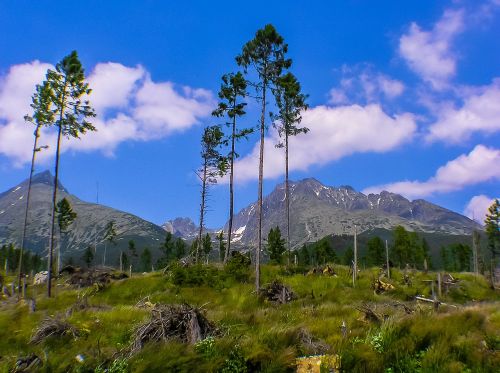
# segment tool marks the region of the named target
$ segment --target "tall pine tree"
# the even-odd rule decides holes
[[[237,127],[237,119],[245,114],[245,109],[246,103],[242,101],[247,95],[247,83],[241,72],[234,74],[227,74],[222,77],[222,84],[219,93],[219,97],[220,101],[217,108],[212,114],[218,117],[227,116],[228,120],[226,124],[230,129],[229,139],[230,149],[227,159],[229,164],[229,194],[230,192],[229,207],[228,238],[226,249],[224,256],[224,264],[228,260],[231,244],[234,209],[234,162],[238,155],[235,150],[235,143],[240,139],[245,138],[254,131],[252,128],[243,128],[241,129]]]
[[[276,146],[285,149],[285,207],[287,226],[287,239],[288,265],[290,262],[290,201],[289,176],[289,137],[308,132],[308,128],[298,126],[302,119],[301,113],[309,107],[305,102],[307,96],[302,93],[300,84],[296,78],[292,73],[289,72],[277,79],[277,83],[273,90],[276,100],[276,104],[279,110],[277,115],[272,115],[276,127],[279,135],[283,140]]]
[[[204,221],[206,209],[206,205],[208,190],[209,186],[217,182],[217,177],[223,175],[226,170],[226,158],[220,154],[220,146],[222,145],[224,135],[220,126],[210,126],[205,128],[202,136],[201,147],[202,166],[200,170],[198,170],[197,174],[201,182],[200,222],[196,249],[195,250],[195,260],[198,261],[200,254],[200,249],[202,241],[202,237],[204,226]]]
[[[269,24],[257,31],[254,38],[245,44],[241,54],[235,58],[239,66],[242,66],[247,73],[251,66],[255,71],[259,79],[253,85],[257,91],[257,95],[261,104],[260,125],[259,169],[258,202],[258,241],[256,249],[255,262],[255,283],[257,291],[260,289],[260,255],[262,248],[262,223],[263,213],[262,209],[263,199],[263,178],[264,156],[264,143],[266,128],[266,123],[267,93],[276,83],[283,70],[289,68],[291,64],[291,60],[285,57],[288,47],[283,38],[276,30],[273,25]]]
[[[94,117],[95,113],[88,101],[84,99],[91,91],[85,80],[84,70],[81,63],[78,58],[77,52],[73,51],[60,62],[56,65],[55,70],[49,69],[46,76],[46,84],[48,84],[50,92],[50,104],[45,110],[44,115],[48,118],[53,116],[54,120],[52,124],[58,128],[55,164],[55,172],[53,190],[51,223],[47,287],[47,293],[50,298],[51,295],[52,271],[54,244],[57,195],[61,141],[63,136],[76,138],[88,131],[94,131],[95,127],[87,119]]]

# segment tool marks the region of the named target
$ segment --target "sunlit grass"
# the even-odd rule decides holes
[[[128,359],[129,368],[134,372],[165,371],[216,371],[224,365],[231,352],[238,348],[251,369],[262,371],[286,371],[292,369],[296,358],[308,352],[301,339],[301,330],[306,330],[317,340],[330,346],[329,353],[341,355],[343,367],[348,371],[425,371],[459,371],[490,372],[500,365],[500,326],[499,293],[490,289],[486,279],[469,274],[452,274],[460,280],[455,289],[443,294],[440,300],[452,304],[457,304],[459,308],[443,307],[437,312],[428,304],[416,305],[411,299],[416,294],[431,297],[431,288],[428,281],[436,278],[436,273],[410,272],[412,286],[403,285],[404,271],[392,270],[390,282],[396,289],[377,296],[372,289],[372,284],[379,274],[376,268],[361,271],[354,288],[347,267],[335,266],[336,276],[306,276],[300,273],[291,275],[277,265],[262,267],[262,284],[278,279],[293,290],[298,299],[284,305],[274,305],[256,296],[252,277],[244,284],[223,275],[221,270],[211,270],[205,286],[175,285],[167,274],[152,273],[114,282],[101,291],[71,289],[58,282],[55,288],[56,298],[47,299],[43,287],[31,287],[29,295],[37,299],[37,311],[31,315],[25,303],[3,304],[0,309],[0,371],[9,371],[18,357],[33,352],[42,358],[46,371],[92,371],[99,365],[106,364],[124,353],[129,345],[135,327],[148,318],[149,309],[135,307],[138,302],[147,296],[151,303],[187,303],[204,309],[207,317],[219,327],[222,335],[215,340],[213,353],[208,358],[190,346],[173,342],[165,344],[150,344],[140,353]],[[28,345],[32,332],[44,318],[50,316],[63,317],[81,332],[79,337],[48,338],[42,345]],[[384,315],[385,320],[378,324],[367,322],[356,307],[366,303]],[[86,293],[89,309],[69,311]],[[417,311],[408,316],[394,305],[403,302]],[[347,335],[343,337],[341,327],[343,323],[347,326]],[[84,357],[83,363],[76,362],[77,354]]]

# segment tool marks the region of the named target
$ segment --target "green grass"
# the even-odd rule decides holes
[[[171,371],[175,372],[226,371],[244,361],[251,370],[267,372],[293,371],[296,358],[313,352],[301,339],[301,330],[307,330],[312,335],[330,346],[330,352],[341,356],[343,369],[347,371],[394,372],[442,371],[459,372],[493,372],[500,364],[500,294],[489,288],[486,279],[469,274],[453,274],[459,281],[459,286],[442,297],[442,301],[459,307],[442,307],[436,313],[430,305],[407,301],[417,294],[430,297],[430,286],[424,281],[437,278],[435,273],[411,273],[412,287],[403,285],[403,273],[394,269],[390,281],[397,289],[381,295],[375,295],[370,285],[377,275],[377,269],[363,270],[354,289],[346,267],[336,266],[337,277],[307,276],[266,264],[262,269],[262,284],[278,279],[293,289],[298,298],[287,305],[278,306],[257,298],[251,277],[247,283],[238,282],[246,276],[234,278],[215,267],[208,269],[198,268],[193,275],[198,286],[192,286],[160,273],[152,273],[114,282],[99,292],[71,289],[60,284],[54,288],[57,296],[51,300],[45,297],[43,287],[30,288],[30,295],[37,295],[37,312],[29,314],[27,304],[1,301],[0,306],[0,372],[9,372],[18,357],[34,352],[45,362],[41,372],[94,372],[109,366],[120,356],[125,357],[129,372]],[[208,318],[216,323],[224,335],[211,342],[208,350],[175,342],[148,345],[139,353],[131,357],[123,356],[122,352],[130,343],[134,328],[148,318],[149,310],[136,307],[137,302],[146,297],[153,303],[187,303],[204,308]],[[33,331],[46,316],[63,316],[82,333],[79,337],[49,338],[40,345],[30,345],[28,341]],[[356,308],[367,303],[379,313],[386,315],[386,320],[378,324],[367,322]],[[88,294],[90,309],[67,312],[84,293]],[[403,302],[415,309],[415,313],[408,315],[393,304]],[[348,325],[347,337],[343,337],[341,331],[342,321]],[[76,361],[76,355],[84,356],[83,364]]]

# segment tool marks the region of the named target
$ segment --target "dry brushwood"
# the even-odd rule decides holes
[[[375,311],[371,309],[368,305],[364,304],[356,308],[357,310],[363,313],[364,313],[364,319],[365,321],[369,321],[377,323],[379,323],[382,321],[382,317],[375,313]]]
[[[140,325],[134,332],[135,337],[130,347],[130,355],[140,351],[147,342],[165,342],[175,340],[185,343],[194,344],[210,336],[216,335],[218,331],[214,324],[207,319],[201,309],[193,307],[187,304],[182,304],[178,305],[156,305],[151,311],[151,315],[150,320]]]
[[[396,302],[391,305],[395,308],[402,307],[407,315],[412,314],[416,311],[412,308],[411,308],[404,304],[399,302]]]
[[[42,342],[47,338],[52,336],[61,337],[66,335],[70,335],[75,338],[79,336],[79,333],[77,329],[67,322],[56,317],[57,318],[47,318],[42,321],[40,325],[35,331],[30,340],[30,344],[38,344]]]
[[[315,338],[306,328],[301,328],[298,332],[298,338],[300,342],[300,345],[304,353],[310,355],[321,355],[327,353],[331,348],[327,343],[322,340]]]
[[[271,302],[278,304],[284,304],[296,299],[296,296],[291,289],[280,282],[276,280],[269,284],[265,287],[260,289],[259,294],[261,297]]]
[[[375,293],[378,294],[380,294],[386,291],[392,290],[396,288],[391,284],[383,281],[379,278],[373,282],[372,287],[373,288]]]
[[[99,290],[103,288],[112,280],[118,280],[123,279],[129,277],[124,273],[117,273],[117,274],[104,271],[92,270],[94,271],[76,271],[72,273],[70,277],[67,281],[68,284],[75,286],[79,288],[93,286]]]
[[[38,368],[43,365],[42,361],[38,356],[34,354],[30,354],[29,356],[23,357],[18,358],[12,372],[17,373],[27,373],[37,371]]]

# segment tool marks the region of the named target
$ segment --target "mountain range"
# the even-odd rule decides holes
[[[399,224],[410,230],[428,234],[463,236],[470,235],[473,230],[482,230],[481,226],[469,218],[421,199],[410,201],[400,195],[388,192],[365,195],[348,186],[333,187],[324,185],[315,179],[311,178],[290,183],[290,194],[291,222],[290,226],[292,247],[317,240],[329,235],[352,235],[356,226],[357,232],[389,231]],[[100,251],[104,246],[105,227],[111,220],[115,222],[118,237],[115,245],[108,244],[110,263],[118,257],[119,250],[127,250],[128,240],[134,240],[139,249],[146,247],[157,248],[164,239],[166,230],[179,237],[190,240],[196,237],[198,227],[190,218],[178,218],[168,221],[160,227],[132,214],[101,205],[80,200],[59,183],[58,188],[58,198],[67,197],[78,216],[67,235],[62,237],[64,249],[74,253],[96,244]],[[29,215],[27,248],[42,253],[46,250],[48,243],[53,177],[49,171],[34,175]],[[0,244],[12,242],[20,244],[28,180],[0,194]],[[252,203],[237,213],[234,218],[233,242],[236,248],[252,247],[257,241],[257,203]],[[284,184],[280,184],[263,200],[263,233],[265,238],[270,228],[279,226],[282,232],[286,232]],[[213,234],[218,230],[206,230]],[[222,229],[227,230],[227,224]]]
[[[87,247],[97,245],[97,257],[104,248],[105,242],[104,237],[106,224],[114,220],[117,234],[116,244],[107,244],[109,256],[107,263],[111,264],[118,256],[119,250],[127,250],[129,240],[134,240],[137,247],[157,247],[160,241],[164,240],[165,232],[162,228],[132,214],[124,212],[98,204],[85,202],[70,193],[60,182],[58,188],[58,199],[67,198],[73,209],[77,213],[77,217],[70,227],[69,232],[62,237],[63,250],[71,251],[75,258],[81,256],[74,253],[82,251]],[[27,239],[25,247],[35,252],[43,253],[47,249],[49,240],[51,205],[54,177],[50,172],[46,171],[33,176],[28,222]],[[28,179],[18,185],[0,194],[0,245],[11,242],[20,244],[25,211]]]
[[[328,235],[354,235],[355,226],[358,233],[380,229],[389,230],[400,224],[409,230],[420,232],[456,235],[469,235],[474,230],[482,230],[481,226],[474,221],[462,215],[421,199],[410,201],[400,195],[384,191],[379,194],[366,195],[356,191],[350,186],[333,187],[324,185],[313,177],[296,182],[290,182],[290,233],[292,246],[297,246],[307,242],[312,242]],[[286,230],[285,209],[285,184],[279,184],[263,201],[263,231],[265,235],[273,227],[279,226],[282,232]],[[244,245],[252,245],[256,243],[258,222],[257,204],[256,202],[236,213],[233,223],[234,240]]]

